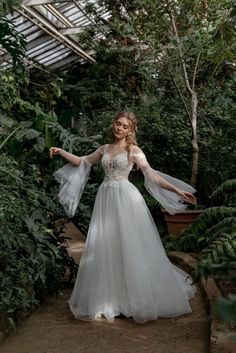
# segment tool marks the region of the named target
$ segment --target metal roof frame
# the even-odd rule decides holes
[[[25,61],[27,66],[41,67],[45,69],[63,69],[75,61],[83,63],[88,62],[93,63],[95,60],[93,56],[95,54],[93,50],[83,48],[78,41],[78,34],[82,32],[92,25],[97,27],[100,30],[96,38],[105,37],[105,32],[104,23],[99,27],[93,17],[87,14],[85,8],[87,1],[83,0],[78,1],[74,0],[23,0],[19,8],[15,9],[14,13],[6,16],[16,25],[16,29],[26,37],[27,44]],[[0,48],[0,58],[3,62],[2,65],[7,68],[12,64],[11,58],[4,50]],[[105,22],[110,17],[109,13],[97,4],[96,0],[91,0]]]

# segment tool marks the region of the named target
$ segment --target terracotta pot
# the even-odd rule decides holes
[[[192,224],[197,217],[204,211],[202,210],[188,210],[182,213],[178,213],[174,215],[169,214],[167,211],[162,209],[162,211],[164,214],[165,220],[167,223],[168,234],[174,234],[179,235],[182,230],[186,228],[191,224]]]

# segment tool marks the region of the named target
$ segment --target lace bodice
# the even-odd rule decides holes
[[[107,183],[115,185],[118,182],[122,180],[127,180],[133,165],[133,163],[128,160],[128,152],[122,152],[118,153],[113,156],[112,156],[107,152],[105,151],[102,158],[101,163],[105,173],[104,183]]]

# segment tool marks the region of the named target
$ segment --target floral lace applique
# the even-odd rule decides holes
[[[127,153],[128,152],[123,152],[115,154],[112,158],[109,154],[109,153],[105,152],[102,159],[102,166],[104,170],[105,174],[104,183],[111,185],[116,185],[119,181],[124,180],[128,180],[128,177],[133,165],[129,160],[128,162]]]

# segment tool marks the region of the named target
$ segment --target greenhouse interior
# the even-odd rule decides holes
[[[32,0],[1,0],[0,5],[0,152],[0,353],[232,353],[236,351],[236,102],[236,2],[232,0]]]

